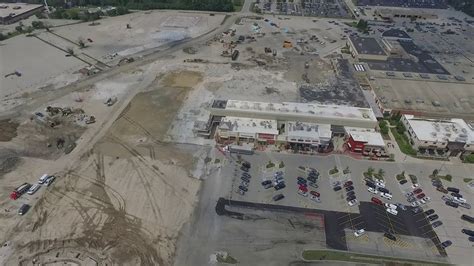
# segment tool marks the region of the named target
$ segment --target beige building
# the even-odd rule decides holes
[[[452,156],[456,156],[461,153],[474,153],[474,128],[463,120],[461,119],[452,119],[446,120],[432,119],[416,118],[412,115],[403,115],[401,120],[406,129],[406,133],[410,140],[413,147],[418,150],[422,149],[427,150],[441,150],[447,152]]]
[[[404,19],[424,19],[422,20],[429,19],[436,19],[437,15],[429,10],[420,8],[401,8],[394,7],[390,8],[379,8],[374,11],[374,14],[385,20]]]
[[[350,52],[354,58],[370,60],[379,60],[384,61],[388,59],[388,55],[383,45],[379,43],[376,39],[372,37],[368,37],[350,36],[347,41],[348,46]]]
[[[43,5],[30,4],[22,3],[0,3],[0,24],[11,24],[35,14],[35,13],[40,12],[44,9]]]

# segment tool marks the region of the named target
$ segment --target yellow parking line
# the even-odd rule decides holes
[[[413,246],[414,245],[410,242],[404,240],[398,239],[395,241],[393,241],[384,237],[384,243],[388,246],[395,247],[408,248],[412,248]]]

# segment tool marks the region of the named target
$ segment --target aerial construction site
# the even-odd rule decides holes
[[[245,265],[283,265],[312,260],[304,255],[303,250],[330,249],[381,256],[378,262],[387,262],[387,258],[403,263],[464,264],[469,263],[469,242],[461,236],[451,249],[443,246],[449,231],[438,232],[430,223],[411,217],[394,223],[382,209],[383,217],[373,218],[377,211],[363,195],[355,204],[334,189],[336,182],[362,182],[367,167],[382,168],[398,192],[397,173],[427,175],[440,165],[427,156],[444,161],[440,174],[454,176],[451,186],[462,184],[465,198],[471,201],[473,193],[461,177],[469,177],[473,164],[461,163],[471,152],[468,142],[474,139],[467,125],[474,119],[473,64],[472,39],[474,35],[472,18],[457,11],[441,10],[435,22],[440,24],[450,20],[451,12],[468,17],[459,24],[459,41],[450,61],[441,53],[423,54],[416,58],[409,52],[418,48],[407,45],[393,47],[381,35],[387,26],[369,18],[374,15],[366,9],[373,32],[359,34],[353,4],[343,0],[332,3],[297,1],[276,6],[269,1],[255,5],[245,0],[241,12],[217,12],[164,10],[136,11],[91,22],[72,23],[68,20],[43,18],[42,22],[51,26],[0,41],[0,265],[204,265],[220,263],[241,263]],[[456,155],[452,146],[433,149],[412,143],[415,152],[408,157],[397,136],[395,123],[386,134],[379,122],[394,115],[408,114],[429,119],[454,119],[451,134],[458,134]],[[314,168],[321,174],[318,192],[308,195],[303,188],[293,188],[294,179]],[[383,51],[377,54],[357,48],[365,42],[354,38],[375,38]],[[280,185],[269,180],[280,176],[282,171],[288,185],[279,197]],[[423,47],[424,30],[410,34],[415,44]],[[0,26],[0,33],[15,29],[19,22]],[[394,200],[406,201],[403,184]],[[392,22],[391,28],[403,29],[410,22]],[[408,116],[399,118],[408,129],[413,124]],[[365,235],[360,239],[353,235],[364,224]],[[387,230],[399,239],[393,241],[382,236]],[[472,215],[472,209],[459,208],[461,214]],[[430,186],[432,204],[438,192]],[[399,212],[408,217],[412,207],[407,203],[408,210]],[[23,26],[36,19],[25,16]],[[308,199],[319,198],[323,199],[316,205]],[[451,209],[438,211],[448,217]],[[264,12],[253,13],[259,5]]]

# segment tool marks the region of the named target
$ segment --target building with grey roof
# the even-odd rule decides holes
[[[349,49],[353,57],[360,59],[377,60],[381,60],[385,61],[388,57],[388,55],[384,48],[375,38],[369,37],[349,36],[348,43]]]

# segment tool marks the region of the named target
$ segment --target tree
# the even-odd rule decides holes
[[[367,171],[367,173],[370,177],[371,176],[374,174],[375,169],[371,167],[369,167]]]
[[[7,36],[6,36],[2,33],[0,31],[0,41],[7,39]]]
[[[438,175],[439,171],[438,169],[434,169],[432,173],[432,176],[435,177]]]
[[[78,42],[78,43],[80,47],[81,48],[85,48],[86,46],[86,44],[83,38],[81,37],[79,37]]]
[[[45,26],[43,22],[41,21],[32,21],[31,26],[32,24],[32,27],[36,29],[40,29],[45,28]]]
[[[16,26],[15,29],[17,32],[23,32],[23,28],[20,24],[19,26]]]
[[[67,47],[69,48],[66,48],[67,53],[70,55],[74,55],[74,49],[71,47]]]
[[[381,167],[378,172],[378,176],[382,178],[384,177],[385,172]]]

